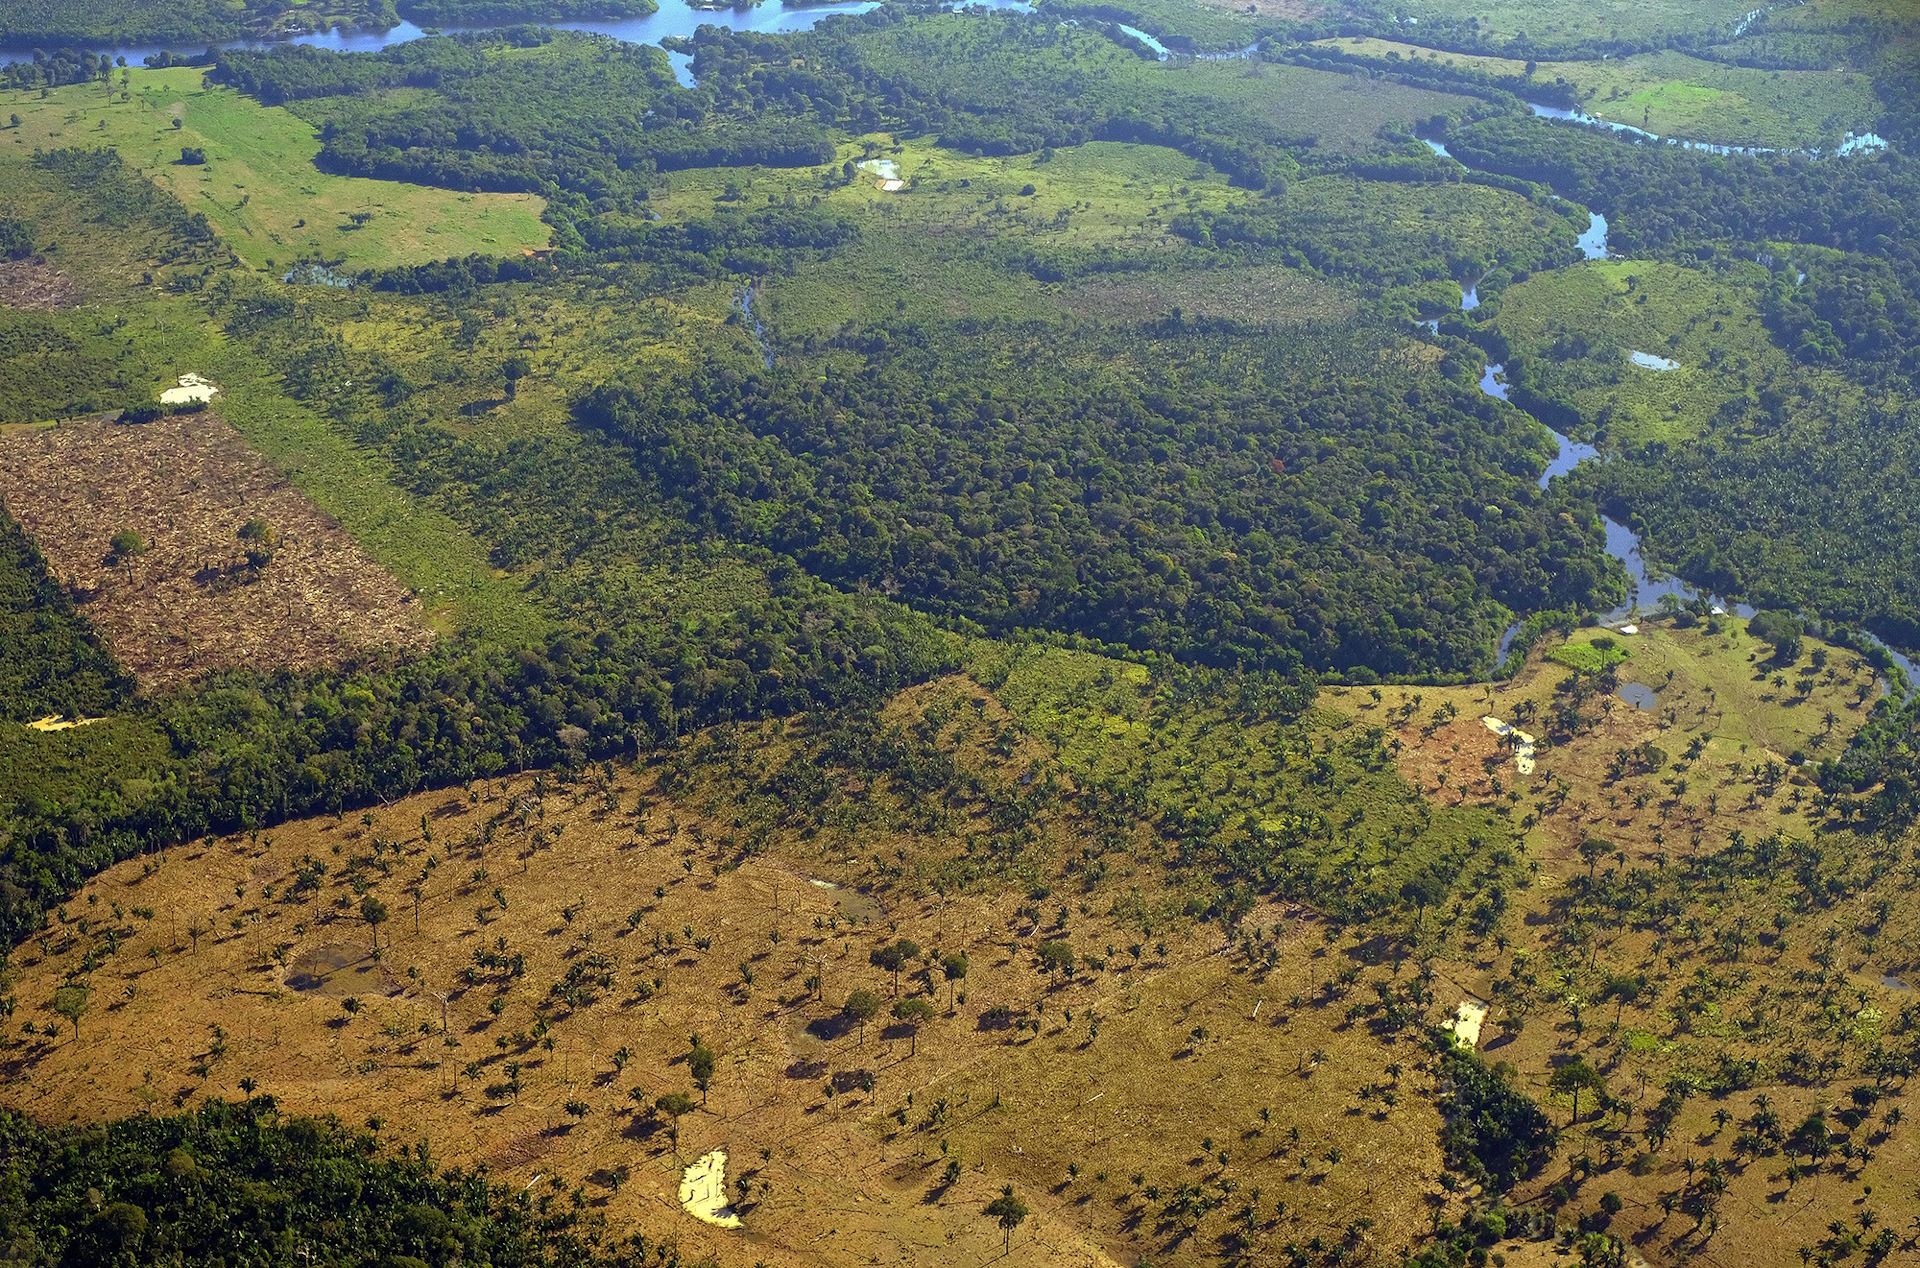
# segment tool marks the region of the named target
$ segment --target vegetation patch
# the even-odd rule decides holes
[[[1602,635],[1583,640],[1569,640],[1547,651],[1547,659],[1584,674],[1595,674],[1626,661],[1630,654],[1627,645],[1611,636]]]
[[[105,633],[117,656],[149,688],[166,688],[219,668],[302,667],[329,664],[373,648],[418,649],[432,640],[418,606],[330,520],[251,452],[230,428],[213,416],[195,413],[143,425],[84,423],[10,434],[0,444],[0,494],[51,560],[52,568]]]
[[[1350,295],[1307,274],[1280,266],[1145,272],[1089,277],[1066,289],[1066,301],[1080,316],[1098,319],[1148,321],[1175,317],[1220,320],[1249,325],[1282,325],[1350,320],[1358,306]]]
[[[110,85],[75,85],[38,93],[0,92],[0,114],[17,113],[22,125],[0,133],[0,162],[9,151],[22,162],[38,148],[110,146],[173,193],[190,212],[202,213],[227,245],[252,266],[283,272],[302,259],[325,259],[349,270],[405,264],[474,253],[510,255],[548,246],[549,230],[540,220],[544,202],[533,194],[457,192],[328,174],[313,165],[321,146],[311,125],[278,106],[264,106],[228,88],[206,86],[198,68],[128,69],[116,71]]]

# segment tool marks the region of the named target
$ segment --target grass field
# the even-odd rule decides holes
[[[1869,76],[1852,70],[1758,70],[1690,57],[1675,51],[1599,62],[1542,64],[1537,73],[1544,79],[1564,78],[1578,93],[1582,109],[1594,116],[1639,127],[1663,136],[1778,148],[1832,146],[1848,132],[1869,130],[1881,111]]]
[[[1665,51],[1628,57],[1577,61],[1543,61],[1534,64],[1534,82],[1562,87],[1576,95],[1580,109],[1596,117],[1645,129],[1661,136],[1744,146],[1803,148],[1832,146],[1847,133],[1869,130],[1881,112],[1869,75],[1852,69],[1763,70]],[[1506,77],[1524,77],[1529,63],[1523,59],[1461,53],[1370,37],[1346,37],[1316,42],[1354,55],[1391,62],[1437,62]]]
[[[824,208],[853,218],[862,225],[862,241],[824,260],[807,263],[765,285],[763,316],[780,337],[799,338],[902,313],[927,319],[985,318],[1060,320],[1068,311],[1062,295],[1018,267],[1008,249],[1022,243],[1041,253],[1119,245],[1174,254],[1183,244],[1166,231],[1169,220],[1184,211],[1230,207],[1249,196],[1195,161],[1164,147],[1099,142],[1038,155],[993,158],[965,156],[927,141],[874,136],[844,146],[835,163],[820,169],[709,169],[673,173],[649,206],[668,220],[703,214],[736,203],[747,207],[771,199],[819,197]],[[866,171],[847,184],[840,167],[871,154],[896,163],[907,188],[889,193]]]
[[[1732,264],[1716,271],[1648,261],[1595,261],[1536,276],[1504,292],[1496,324],[1516,354],[1509,360],[1531,391],[1574,410],[1612,442],[1626,447],[1656,440],[1679,440],[1698,434],[1723,404],[1791,366],[1788,357],[1772,343],[1759,310],[1760,291],[1768,276],[1758,264]],[[1656,371],[1633,363],[1628,356],[1634,350],[1679,363],[1676,369]]]
[[[109,87],[97,83],[56,89],[43,99],[36,93],[0,93],[0,115],[18,113],[22,124],[0,133],[0,163],[15,155],[23,161],[37,148],[110,146],[169,189],[191,210],[202,212],[242,259],[255,267],[283,270],[301,257],[343,260],[347,269],[405,264],[475,253],[506,255],[548,244],[548,228],[540,221],[543,202],[533,195],[467,194],[390,182],[326,175],[312,165],[320,146],[310,126],[282,108],[263,106],[229,89],[206,87],[197,68],[117,71]],[[204,150],[206,163],[194,166],[181,164],[183,146]]]
[[[1747,0],[1597,0],[1593,3],[1544,6],[1524,0],[1420,0],[1397,11],[1404,21],[1432,27],[1436,23],[1474,24],[1470,29],[1481,39],[1499,48],[1525,35],[1536,46],[1600,40],[1661,41],[1680,34],[1730,33],[1754,6]]]

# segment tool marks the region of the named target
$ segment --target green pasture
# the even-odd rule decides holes
[[[192,211],[202,212],[241,258],[254,267],[281,270],[301,257],[343,261],[347,270],[404,264],[476,253],[504,255],[547,245],[548,229],[540,220],[544,202],[534,195],[464,193],[384,181],[327,175],[312,165],[320,146],[311,126],[283,108],[264,106],[229,89],[206,86],[198,68],[116,70],[108,84],[71,85],[48,92],[0,92],[0,117],[19,114],[21,123],[0,133],[0,162],[26,158],[37,149],[107,147],[154,178]],[[203,150],[206,162],[191,166],[180,161],[185,148]]]

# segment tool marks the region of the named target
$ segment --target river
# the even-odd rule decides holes
[[[766,33],[807,31],[829,16],[867,13],[878,6],[878,0],[862,0],[794,7],[769,2],[743,8],[697,8],[683,0],[662,0],[657,12],[642,17],[596,21],[524,24],[552,29],[595,33],[636,44],[658,45],[670,37],[691,37],[702,26]],[[430,31],[403,20],[390,29],[344,28],[277,39],[244,38],[218,42],[210,47],[260,49],[292,43],[343,52],[371,52],[416,40],[432,33],[457,34],[472,30],[498,29],[502,24],[468,27],[445,27]],[[130,65],[141,65],[147,57],[169,52],[182,56],[205,50],[209,45],[201,43],[168,48],[156,45],[90,46],[77,50],[92,58],[124,59]],[[953,8],[1032,11],[1026,0],[970,0]],[[687,57],[669,54],[681,84],[693,86]],[[0,47],[0,61],[26,60],[33,51],[27,47]]]
[[[1812,148],[1788,148],[1736,146],[1695,140],[1665,137],[1642,128],[1590,115],[1580,111],[1529,101],[1528,106],[1535,116],[1609,131],[1646,141],[1670,144],[1685,148],[1723,155],[1759,156],[1783,153],[1814,158],[1827,156],[1829,152]],[[1887,149],[1888,141],[1871,131],[1862,133],[1846,132],[1841,141],[1830,153],[1836,156],[1845,156]]]

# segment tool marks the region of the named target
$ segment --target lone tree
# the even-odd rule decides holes
[[[1050,981],[1054,979],[1055,975],[1063,972],[1071,978],[1076,962],[1075,955],[1069,943],[1064,940],[1050,940],[1042,943],[1038,949],[1039,964],[1047,973]]]
[[[529,360],[524,354],[517,352],[508,356],[503,363],[502,370],[508,400],[516,399],[518,383],[530,374],[532,366]]]
[[[1003,1254],[1010,1249],[1011,1234],[1027,1217],[1029,1212],[1027,1206],[1015,1196],[1011,1184],[1004,1186],[1000,1195],[986,1205],[983,1213],[996,1220],[1003,1232]]]
[[[891,973],[893,994],[898,996],[898,974],[902,968],[920,955],[922,949],[910,939],[903,938],[893,943],[877,948],[870,953],[870,963],[876,967]]]
[[[88,1011],[90,1004],[90,991],[86,983],[74,982],[63,985],[56,990],[52,1003],[53,1011],[71,1024],[74,1032],[74,1039],[77,1044],[81,1017]]]
[[[1606,1096],[1606,1086],[1604,1078],[1598,1070],[1586,1061],[1583,1056],[1554,1070],[1549,1080],[1549,1087],[1555,1094],[1572,1096],[1572,1116],[1570,1123],[1578,1123],[1580,1096],[1584,1090],[1593,1090],[1600,1099]]]
[[[139,532],[127,529],[115,533],[110,539],[108,556],[105,562],[110,566],[123,568],[131,582],[132,561],[148,549],[148,544]]]
[[[891,1013],[898,1023],[907,1029],[911,1041],[910,1056],[917,1054],[917,1033],[919,1028],[932,1019],[935,1013],[935,1008],[923,998],[915,997],[895,1002]]]
[[[967,976],[970,961],[963,950],[947,955],[941,962],[942,972],[949,986],[949,1012],[954,1009],[954,996],[956,984]]]
[[[375,896],[369,894],[363,898],[360,907],[360,913],[368,926],[373,938],[373,953],[377,958],[380,948],[378,933],[378,926],[388,920],[390,914],[385,904]]]
[[[699,1041],[698,1036],[693,1036],[691,1049],[687,1055],[689,1070],[695,1086],[701,1093],[701,1102],[704,1107],[707,1101],[707,1093],[715,1070],[715,1054]]]
[[[695,1108],[693,1101],[687,1094],[680,1092],[671,1092],[658,1097],[654,1104],[656,1110],[670,1118],[671,1124],[670,1130],[677,1150],[679,1118]]]
[[[876,1016],[880,1009],[880,1001],[876,994],[863,988],[850,993],[843,1005],[842,1016],[858,1025],[860,1034],[860,1045],[864,1047],[864,1031],[866,1024]]]
[[[260,517],[248,520],[238,531],[237,537],[243,546],[243,551],[249,567],[257,571],[264,568],[273,559],[277,543],[277,535],[269,523]]]

